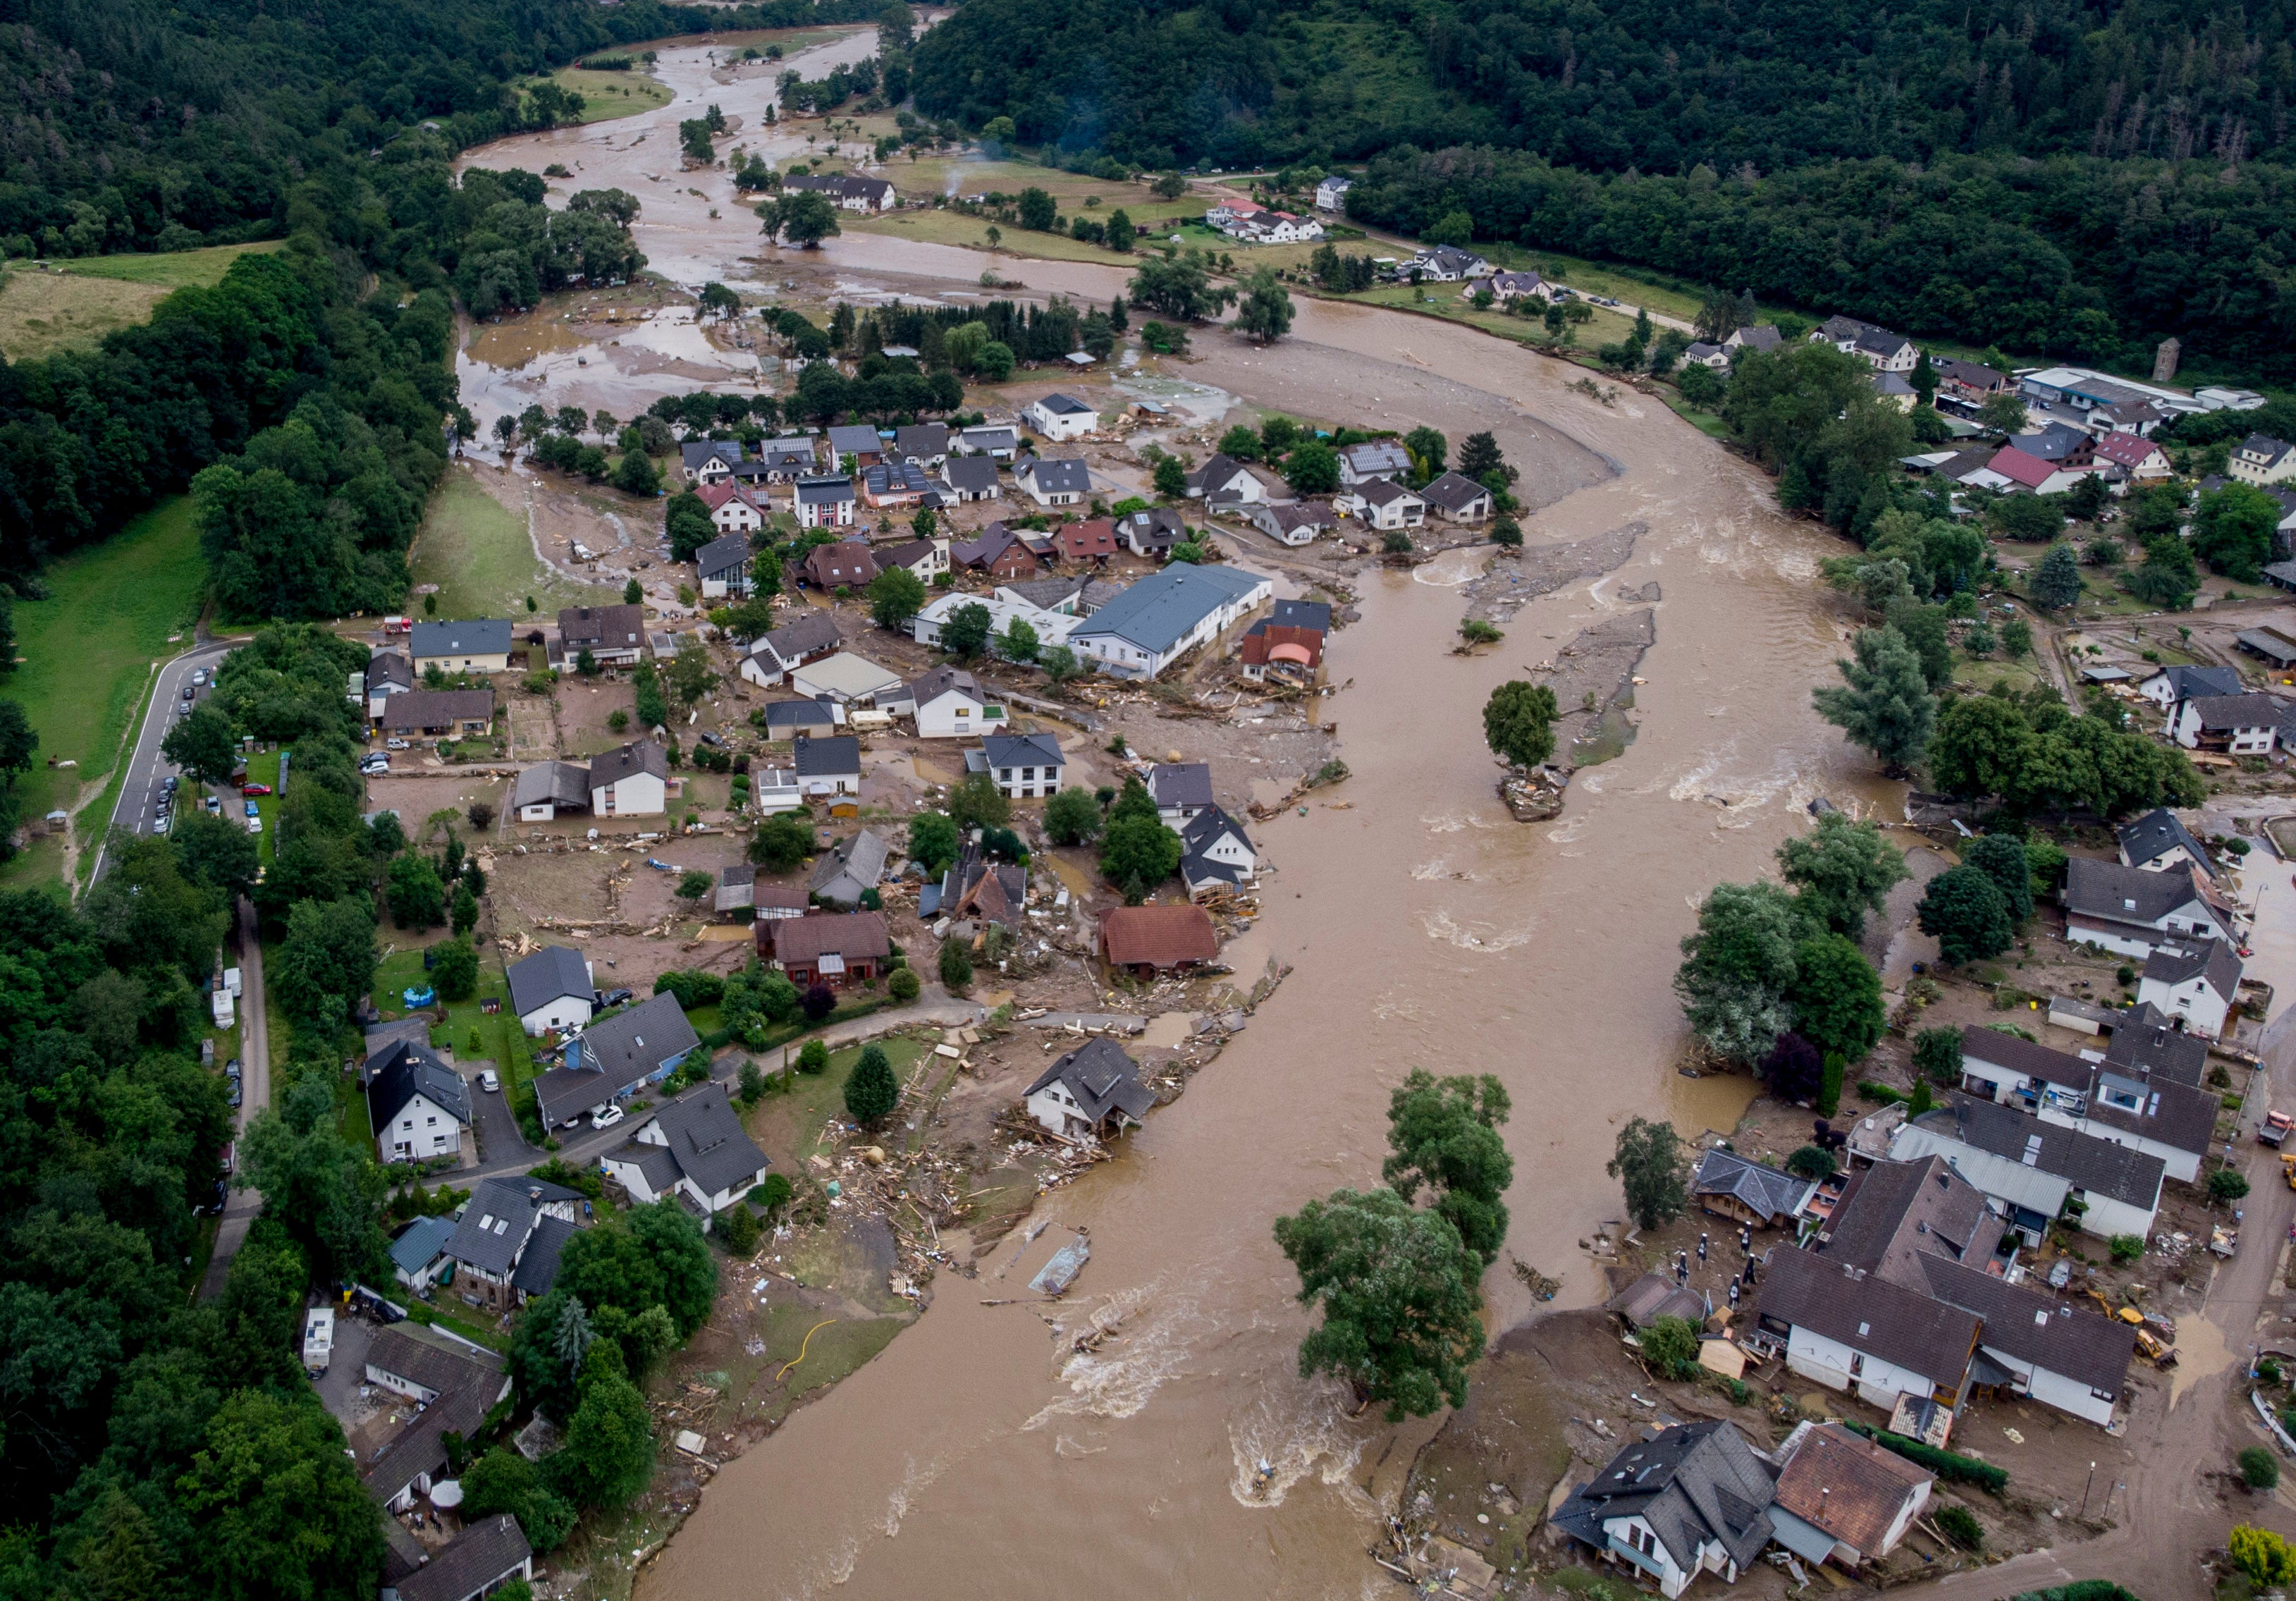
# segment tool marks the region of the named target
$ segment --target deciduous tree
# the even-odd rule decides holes
[[[1698,931],[1682,940],[1684,958],[1674,982],[1693,1031],[1710,1048],[1729,1060],[1751,1064],[1764,1058],[1792,1020],[1788,994],[1794,979],[1795,944],[1800,931],[1792,898],[1774,883],[1717,884],[1700,909]]]
[[[1512,766],[1527,768],[1543,763],[1553,754],[1554,741],[1553,724],[1558,710],[1553,688],[1514,679],[1500,686],[1489,695],[1482,713],[1488,745]]]
[[[1891,773],[1900,772],[1920,761],[1936,723],[1937,710],[1917,656],[1896,628],[1860,629],[1853,643],[1853,658],[1836,662],[1846,685],[1816,689],[1813,698],[1819,713],[1828,721],[1843,728],[1848,738],[1873,751]]]
[[[1890,889],[1909,875],[1902,852],[1891,845],[1876,823],[1855,820],[1835,809],[1823,813],[1810,834],[1788,839],[1776,851],[1782,877],[1797,890],[1795,907],[1831,931],[1856,939],[1862,933],[1866,915],[1882,911]]]
[[[1921,930],[1938,938],[1942,959],[1956,965],[1989,957],[2007,948],[2013,937],[2013,926],[2007,904],[1992,878],[1980,868],[1965,865],[1949,869],[1931,881],[1916,910]]]
[[[1513,1161],[1496,1129],[1506,1121],[1512,1106],[1505,1090],[1492,1074],[1438,1079],[1415,1068],[1391,1095],[1389,1119],[1390,1156],[1382,1166],[1382,1178],[1406,1203],[1415,1203],[1423,1187],[1431,1193],[1433,1209],[1451,1221],[1464,1244],[1487,1265],[1496,1260],[1505,1236],[1508,1212],[1499,1198],[1512,1183]]]
[[[1687,1207],[1687,1163],[1680,1139],[1669,1123],[1635,1116],[1621,1129],[1606,1171],[1622,1183],[1626,1208],[1638,1228],[1648,1233],[1681,1216]]]

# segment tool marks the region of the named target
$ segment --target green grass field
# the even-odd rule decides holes
[[[560,86],[584,95],[584,108],[580,120],[584,125],[635,115],[669,103],[673,93],[652,77],[649,70],[635,64],[631,70],[596,71],[579,67],[564,67],[550,76]],[[599,54],[612,54],[619,52],[602,51]]]
[[[39,757],[78,761],[77,769],[37,766],[19,781],[24,817],[34,820],[53,809],[74,809],[86,795],[90,804],[78,814],[82,834],[105,827],[124,765],[119,759],[140,718],[157,663],[188,646],[206,577],[189,498],[181,497],[135,520],[103,543],[55,562],[45,574],[48,599],[19,602],[14,612],[20,662],[0,693],[21,704],[40,737]],[[0,871],[0,883],[13,886],[62,876],[61,839],[40,842]],[[115,782],[92,793],[107,773]]]
[[[463,469],[451,472],[430,502],[410,558],[415,584],[437,584],[439,618],[526,617],[525,596],[533,595],[544,614],[563,606],[608,603],[619,598],[604,588],[565,579],[538,562],[523,517],[502,505]]]
[[[146,321],[157,303],[177,287],[214,284],[241,255],[280,249],[276,241],[168,253],[126,254],[53,261],[47,271],[26,262],[12,263],[0,275],[0,354],[19,362],[95,343],[111,331]]]

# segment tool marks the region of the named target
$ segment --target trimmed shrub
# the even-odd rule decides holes
[[[1983,1541],[1983,1530],[1978,1519],[1965,1508],[1958,1506],[1948,1506],[1939,1509],[1934,1520],[1939,1531],[1958,1548],[1970,1551],[1979,1550]]]
[[[1952,1482],[1971,1483],[1999,1495],[2010,1479],[2005,1469],[1849,1419],[1845,1425],[1887,1449],[1930,1470],[1937,1477]]]

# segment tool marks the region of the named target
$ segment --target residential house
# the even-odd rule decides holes
[[[1775,324],[1758,324],[1736,328],[1723,340],[1723,348],[1734,354],[1742,349],[1766,353],[1774,352],[1782,348],[1783,338]]]
[[[571,667],[585,649],[590,653],[594,665],[603,668],[636,666],[641,659],[645,642],[644,607],[636,604],[618,604],[605,606],[562,608],[556,620],[564,664]]]
[[[1179,829],[1185,850],[1177,871],[1192,897],[1214,895],[1251,886],[1256,875],[1256,850],[1238,822],[1215,804],[1200,811]]]
[[[1876,325],[1845,316],[1833,316],[1808,337],[1833,344],[1843,353],[1857,355],[1880,371],[1902,374],[1913,371],[1919,362],[1920,351],[1908,339]]]
[[[2149,1238],[2166,1175],[2162,1159],[1972,1096],[1948,1092],[1946,1105],[1900,1124],[1892,1136],[1888,1153],[1892,1162],[1912,1162],[1935,1154],[1997,1205],[2009,1227],[2034,1247],[2041,1244],[2052,1221],[2071,1218],[2080,1229],[2103,1240],[2128,1234]]]
[[[2136,692],[2162,710],[2172,726],[2184,703],[2192,698],[2239,695],[2245,689],[2235,669],[2179,665],[2161,668],[2136,684]]]
[[[730,478],[736,465],[742,462],[742,447],[739,442],[729,440],[689,439],[680,444],[681,465],[685,480],[689,484],[711,485]]]
[[[1168,508],[1157,507],[1133,512],[1114,519],[1117,538],[1139,557],[1158,561],[1168,559],[1174,546],[1190,539],[1188,530],[1180,514]]]
[[[2067,911],[2068,940],[2090,942],[2121,955],[2144,958],[2162,944],[2194,939],[2210,939],[2236,944],[2240,929],[2235,910],[2204,872],[2188,863],[2177,869],[2155,873],[2093,858],[2077,858],[2070,859],[2062,899]]]
[[[1080,659],[1113,677],[1151,679],[1188,651],[1210,642],[1271,596],[1272,582],[1264,577],[1229,567],[1175,563],[1137,582],[1070,630],[1066,642]]]
[[[1090,470],[1081,459],[1046,459],[1025,457],[1015,467],[1015,480],[1041,506],[1054,506],[1079,504],[1091,493]]]
[[[1265,208],[1249,201],[1234,201],[1216,205],[1205,213],[1206,225],[1244,242],[1286,243],[1307,242],[1324,237],[1323,225],[1313,218]]]
[[[950,571],[949,541],[943,539],[918,539],[874,548],[874,554],[882,570],[905,569],[931,587],[941,574]]]
[[[1775,1541],[1815,1565],[1830,1560],[1850,1571],[1886,1556],[1900,1544],[1930,1500],[1932,1477],[1906,1458],[1886,1449],[1838,1423],[1803,1420],[1774,1454],[1779,1466],[1775,1499],[1768,1509]]]
[[[1001,498],[1001,483],[996,461],[985,456],[949,456],[940,469],[945,497],[961,504]]]
[[[418,1414],[360,1470],[367,1491],[391,1512],[406,1511],[445,1474],[449,1463],[446,1435],[473,1436],[488,1412],[507,1396],[512,1385],[500,1356],[437,1328],[402,1322],[375,1331],[360,1373],[365,1382],[416,1403]]]
[[[1494,273],[1491,264],[1475,253],[1452,246],[1443,246],[1422,250],[1403,263],[1398,273],[1407,281],[1447,283],[1488,277]]]
[[[444,1248],[455,1230],[455,1221],[449,1218],[417,1217],[399,1230],[388,1248],[396,1281],[419,1294],[428,1293],[436,1284],[445,1263]]]
[[[1759,1328],[1783,1347],[1792,1373],[1838,1391],[1853,1391],[1869,1404],[1892,1411],[1899,1396],[1936,1401],[1955,1411],[1965,1397],[1982,1323],[1974,1314],[1846,1262],[1833,1261],[1811,1252],[1783,1248],[1773,1251],[1757,1297]]]
[[[1354,180],[1344,176],[1332,175],[1319,181],[1316,193],[1315,204],[1317,209],[1336,214],[1344,211],[1346,195],[1354,185]]]
[[[826,432],[831,461],[840,470],[860,471],[884,460],[888,447],[884,439],[875,427],[861,424],[832,426]]]
[[[664,749],[649,739],[627,743],[594,759],[589,772],[590,808],[593,817],[661,815],[666,809],[668,769]]]
[[[416,681],[413,665],[406,655],[394,652],[382,651],[372,655],[362,678],[366,713],[370,721],[380,724],[390,698],[414,691]]]
[[[856,498],[852,479],[840,473],[798,478],[792,480],[792,509],[801,528],[848,528],[855,525]]]
[[[751,451],[749,465],[754,464],[763,482],[779,483],[816,474],[820,469],[815,439],[808,436],[800,435],[764,440]]]
[[[965,842],[955,863],[945,873],[938,885],[929,883],[920,891],[919,915],[936,916],[959,923],[994,922],[1017,933],[1023,925],[1028,891],[1028,871],[1017,864],[989,860],[978,841]],[[968,752],[968,758],[979,758],[980,752]]]
[[[378,725],[385,734],[456,737],[484,735],[492,729],[496,702],[491,689],[469,690],[416,690],[388,697]]]
[[[1001,579],[1012,579],[1034,575],[1044,563],[1031,545],[1000,521],[991,523],[977,540],[955,543],[949,554],[955,566],[985,572]]]
[[[2151,1005],[2190,1031],[2212,1039],[2223,1038],[2229,1015],[2236,1002],[2243,964],[2230,941],[2221,939],[2195,939],[2158,946],[2147,958],[2140,974],[2137,1002]]]
[[[1393,480],[1412,471],[1409,451],[1398,440],[1389,439],[1365,441],[1346,447],[1339,451],[1341,485],[1349,489],[1377,480]]]
[[[722,534],[749,536],[759,530],[770,519],[770,506],[761,490],[755,490],[730,479],[704,486],[696,494],[709,512],[713,524]]]
[[[1877,372],[1869,382],[1878,401],[1910,415],[1918,401],[1918,393],[1901,374],[1892,372]]]
[[[2161,424],[2168,420],[2169,413],[2150,399],[2136,399],[2092,408],[2086,419],[2091,430],[2102,439],[2112,432],[2127,432],[2148,439]]]
[[[664,992],[594,1022],[563,1046],[563,1063],[533,1081],[537,1103],[545,1129],[565,1124],[627,1096],[644,1084],[668,1077],[701,1041],[673,995]]]
[[[550,822],[562,812],[587,813],[591,796],[587,767],[552,759],[521,769],[514,784],[512,805],[521,822]]]
[[[733,1207],[765,1180],[770,1161],[746,1132],[722,1084],[709,1081],[669,1101],[637,1128],[627,1143],[600,1159],[605,1175],[621,1184],[636,1204],[652,1204],[674,1195],[708,1217]]]
[[[1190,497],[1238,504],[1253,502],[1266,498],[1266,486],[1245,464],[1224,455],[1216,454],[1185,476],[1185,495]]]
[[[817,546],[808,552],[800,571],[813,587],[825,591],[865,589],[882,571],[872,547],[857,539],[849,538],[837,543]]]
[[[802,792],[808,797],[858,795],[861,779],[860,745],[857,736],[845,735],[815,739],[800,735],[793,741],[793,764]]]
[[[828,611],[808,609],[796,620],[752,641],[741,664],[740,676],[750,682],[769,687],[781,685],[791,669],[837,653],[842,643],[835,619]]]
[[[782,180],[784,189],[808,190],[822,193],[840,209],[865,214],[877,213],[894,209],[898,202],[897,191],[889,181],[850,173],[784,176]]]
[[[1711,1313],[1710,1299],[1677,1281],[1670,1273],[1654,1270],[1645,1274],[1604,1302],[1607,1309],[1616,1313],[1630,1330],[1640,1332],[1661,1317],[1676,1317],[1700,1327]]]
[[[871,910],[845,914],[822,914],[791,919],[760,919],[755,926],[758,956],[802,990],[818,984],[835,989],[880,978],[887,970],[891,947],[883,915]]]
[[[1816,1185],[1718,1146],[1702,1154],[1693,1174],[1690,1197],[1704,1211],[1752,1228],[1791,1227]]]
[[[1308,545],[1318,535],[1332,527],[1332,515],[1325,505],[1313,501],[1279,504],[1259,503],[1243,507],[1245,517],[1263,532],[1281,544],[1294,547]]]
[[[1362,519],[1372,529],[1382,531],[1405,530],[1423,526],[1429,503],[1402,485],[1390,480],[1373,480],[1334,497],[1333,507]]]
[[[1055,736],[1048,732],[1022,735],[991,735],[985,738],[980,752],[967,751],[969,771],[975,755],[981,757],[980,769],[988,773],[999,792],[1008,799],[1032,800],[1050,797],[1061,789],[1066,762]]]
[[[1774,1535],[1770,1513],[1778,1471],[1726,1420],[1670,1425],[1651,1439],[1626,1446],[1601,1472],[1565,1499],[1551,1516],[1554,1526],[1674,1601],[1700,1574],[1713,1572],[1727,1586],[1750,1568]]]
[[[896,460],[915,464],[930,470],[939,470],[950,454],[950,431],[945,423],[933,423],[904,426],[896,429],[893,442],[893,456]]]
[[[727,865],[721,869],[712,899],[714,910],[723,915],[753,910],[756,892],[756,867],[745,863]]]
[[[1103,567],[1119,550],[1113,521],[1106,517],[1091,520],[1064,523],[1054,531],[1055,549],[1060,560],[1088,562]]]
[[[1496,271],[1485,282],[1497,301],[1504,304],[1524,299],[1552,300],[1556,286],[1546,282],[1537,271]]]
[[[2122,864],[2153,872],[2174,870],[2189,862],[2215,879],[2220,871],[2208,851],[2173,813],[2163,807],[2120,826],[2117,835],[2119,855]]]
[[[1492,513],[1494,501],[1490,491],[1484,486],[1456,472],[1446,472],[1417,492],[1435,515],[1447,521],[1473,525],[1487,521]]]
[[[569,1032],[586,1028],[594,1016],[595,995],[590,964],[577,950],[562,946],[547,946],[508,966],[506,973],[512,1010],[527,1035],[539,1037],[549,1032]]]
[[[2104,1063],[2122,1075],[2150,1082],[2156,1079],[2193,1088],[2202,1087],[2209,1069],[2209,1043],[2199,1036],[2184,1032],[2156,1007],[2139,1004],[2120,1013],[2117,1025],[2112,1028]]]
[[[2270,436],[2251,433],[2230,451],[2226,470],[2237,480],[2259,487],[2296,480],[2296,446]]]
[[[695,554],[701,595],[706,599],[748,596],[754,589],[751,574],[752,554],[747,536],[734,532],[701,546]]]
[[[2133,431],[2117,431],[2102,437],[2094,447],[2093,459],[2112,467],[2128,478],[2140,480],[2161,480],[2173,476],[2174,469],[2164,450],[2158,445]]]
[[[413,1572],[398,1575],[389,1582],[398,1601],[477,1601],[513,1580],[531,1580],[533,1550],[515,1515],[503,1512],[470,1523]]]
[[[1217,958],[1219,940],[1210,917],[1202,907],[1189,904],[1111,907],[1100,913],[1098,943],[1102,954],[1112,968],[1128,969],[1143,979],[1170,972],[1183,972]]]
[[[2015,446],[2005,445],[1993,454],[1984,467],[1962,480],[2005,493],[2025,492],[2046,495],[2070,491],[2087,473],[2060,466]]]
[[[1071,617],[1045,610],[1001,589],[988,597],[953,591],[938,596],[910,620],[912,637],[927,645],[940,646],[944,627],[958,610],[977,605],[988,612],[991,624],[990,650],[1001,650],[1002,642],[1015,620],[1025,623],[1037,633],[1039,649],[1065,642],[1076,622]]]
[[[825,737],[836,735],[846,724],[844,709],[833,701],[824,699],[801,699],[793,701],[770,702],[763,709],[766,737],[770,741],[789,741],[800,737]]]
[[[2064,469],[2082,468],[2090,464],[2096,444],[2095,437],[2085,428],[2064,421],[2050,421],[2036,431],[2012,437],[2005,443],[2037,459]]]
[[[861,499],[873,510],[903,511],[923,505],[938,504],[938,493],[929,470],[922,464],[905,461],[881,463],[864,469],[861,480]]]
[[[2170,1178],[2191,1184],[2211,1145],[2218,1104],[2213,1095],[2172,1079],[2109,1061],[2100,1065],[2003,1032],[1972,1026],[1964,1030],[1961,1088],[1970,1095],[2020,1107],[2046,1121],[2158,1156]]]
[[[1209,763],[1185,762],[1152,765],[1144,786],[1156,802],[1160,820],[1176,830],[1204,811],[1216,807]]]
[[[2276,746],[2279,728],[2291,718],[2290,707],[2267,694],[2246,693],[2229,695],[2196,696],[2184,702],[2168,732],[2184,748],[2225,752],[2233,755],[2269,755]]]
[[[365,1094],[380,1163],[459,1160],[472,1120],[469,1087],[460,1075],[427,1047],[401,1039],[382,1055],[368,1059]]]
[[[2008,374],[1982,365],[1956,358],[1932,358],[1932,365],[1938,375],[1939,390],[1972,401],[1980,402],[1990,396],[2010,392],[2015,386],[2013,379]]]
[[[1238,660],[1244,677],[1259,682],[1273,675],[1290,681],[1310,681],[1322,665],[1325,630],[1283,624],[1270,619],[1253,622],[1238,644]]]
[[[853,653],[840,652],[792,667],[786,677],[790,687],[801,697],[826,699],[844,706],[875,705],[898,712],[899,705],[887,703],[887,696],[897,697],[904,684],[899,675]]]
[[[2088,1062],[2003,1030],[1970,1025],[1963,1032],[1960,1088],[1964,1092],[1994,1101],[2011,1102],[2032,1109],[2043,1104],[2062,1104],[2078,1112],[2084,1107],[2091,1077]]]
[[[1123,587],[1092,577],[1088,571],[1077,571],[1047,579],[1000,585],[994,593],[996,599],[1029,605],[1066,620],[1088,616],[1123,592]]]
[[[963,430],[955,442],[954,449],[958,454],[988,456],[992,460],[1009,463],[1014,459],[1019,448],[1019,438],[1016,430],[1009,424],[971,426]]]
[[[913,702],[918,734],[921,738],[970,739],[987,733],[1001,733],[1006,723],[1005,708],[988,694],[972,673],[962,669],[945,666],[931,669],[908,685],[908,698]]]
[[[1111,1039],[1095,1037],[1051,1063],[1024,1092],[1024,1106],[1029,1116],[1056,1137],[1073,1143],[1087,1143],[1121,1133],[1127,1124],[1139,1124],[1156,1103],[1155,1093],[1142,1081],[1136,1063]]]
[[[1718,372],[1726,372],[1730,368],[1732,359],[1730,351],[1721,344],[1702,341],[1693,342],[1683,352],[1679,359],[1682,365],[1699,365]]]
[[[848,840],[836,842],[824,851],[809,874],[806,887],[809,898],[849,912],[858,907],[865,895],[878,889],[883,881],[889,848],[885,841],[872,830],[863,829]]]
[[[584,1199],[575,1191],[531,1177],[488,1178],[476,1186],[443,1252],[455,1267],[455,1290],[469,1303],[496,1312],[512,1311],[534,1292],[520,1287],[520,1271],[545,1220],[554,1219],[562,1227],[549,1233],[570,1238]]]
[[[805,801],[800,784],[793,769],[767,768],[753,765],[750,770],[751,786],[749,807],[762,816],[771,816],[804,809]]]
[[[485,673],[508,671],[513,643],[512,623],[504,620],[472,620],[448,622],[426,621],[414,624],[410,631],[410,653],[414,669],[418,677],[435,665],[445,673],[469,672]]]
[[[1979,1316],[1981,1341],[1971,1380],[2011,1398],[2028,1398],[2101,1426],[2111,1424],[2127,1390],[2127,1375],[2135,1349],[2134,1331],[2127,1324],[2064,1302],[2024,1284],[2011,1284],[2003,1277],[1923,1252],[1916,1257],[1933,1296]]]
[[[1100,423],[1097,411],[1066,394],[1055,393],[1038,398],[1023,409],[1021,415],[1029,427],[1045,439],[1055,441],[1069,441],[1098,430]]]

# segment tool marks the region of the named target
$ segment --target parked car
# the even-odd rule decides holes
[[[593,1113],[592,1123],[594,1128],[602,1129],[611,1127],[622,1121],[626,1115],[624,1107],[611,1104]]]
[[[600,1007],[609,1007],[625,1004],[632,998],[633,991],[627,988],[619,988],[609,990],[596,991],[594,996],[595,1005]]]
[[[242,1067],[241,1059],[234,1057],[228,1061],[225,1071],[227,1078],[236,1081],[242,1077]]]
[[[499,1077],[496,1071],[491,1069],[480,1070],[479,1080],[482,1090],[488,1093],[498,1093],[500,1088]]]
[[[247,828],[250,834],[260,834],[263,831],[263,825],[260,817],[250,817],[246,819]]]
[[[221,810],[220,798],[213,795],[209,795],[203,798],[202,805],[209,813],[219,815]]]
[[[255,800],[248,800],[243,802],[243,811],[245,816],[251,818],[259,817],[260,813],[258,806]]]
[[[269,796],[273,792],[271,786],[258,783],[250,783],[241,785],[242,796]]]
[[[229,1083],[227,1096],[227,1106],[235,1109],[241,1106],[242,1099],[242,1082],[234,1078]]]
[[[170,775],[163,778],[162,790],[171,795],[179,788],[180,781],[179,776]]]
[[[402,751],[412,748],[409,741],[394,736],[385,741],[387,750]]]
[[[206,683],[209,676],[207,669],[199,669],[194,670],[191,681],[193,686],[203,686]]]
[[[364,773],[371,774],[390,771],[390,758],[383,753],[378,752],[363,759],[360,764],[360,770]]]
[[[171,819],[163,814],[155,820],[152,832],[156,834],[164,835],[170,832]]]

